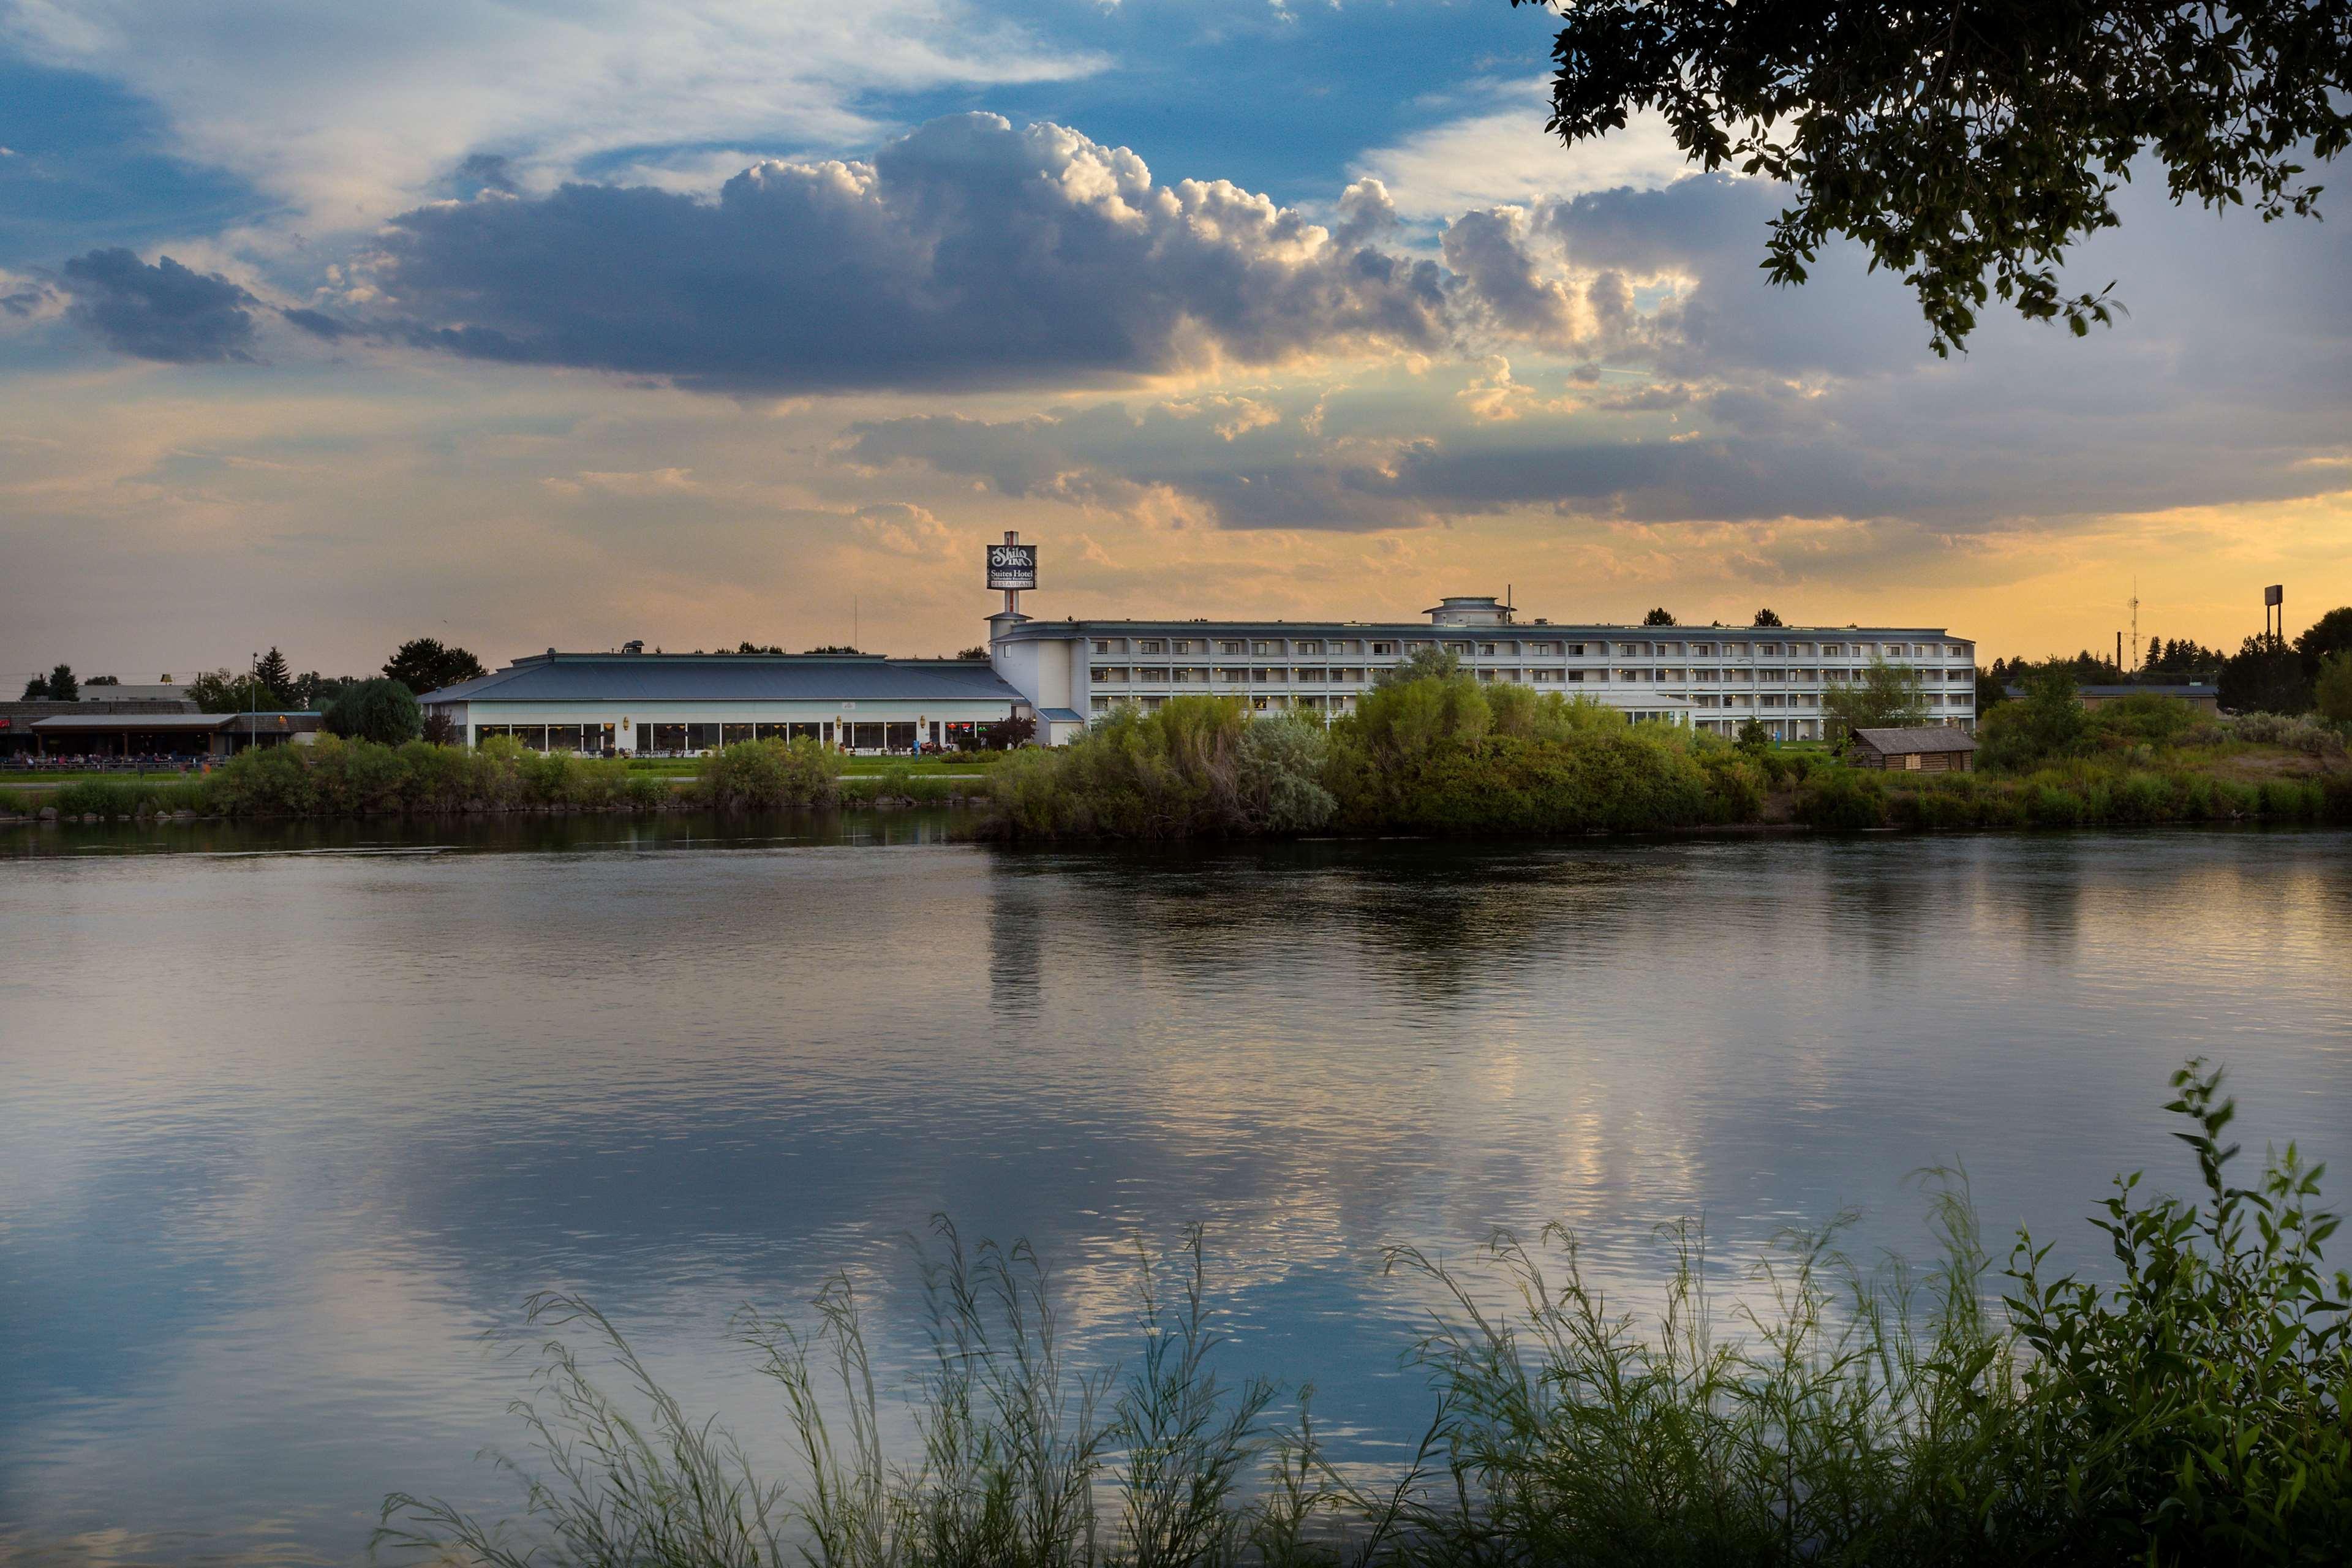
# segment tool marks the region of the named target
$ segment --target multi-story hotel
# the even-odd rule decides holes
[[[1455,596],[1429,610],[1427,623],[1160,620],[1035,620],[1010,609],[991,618],[991,662],[1038,712],[1042,740],[1055,743],[1122,702],[1154,707],[1174,695],[1202,692],[1244,697],[1255,710],[1334,716],[1346,712],[1381,672],[1425,647],[1450,649],[1476,679],[1593,699],[1635,717],[1730,733],[1752,717],[1776,740],[1821,739],[1829,686],[1853,680],[1876,658],[1916,671],[1931,721],[1973,726],[1976,676],[1973,644],[1937,627],[1772,627],[1576,626],[1519,620],[1514,608],[1491,596]]]

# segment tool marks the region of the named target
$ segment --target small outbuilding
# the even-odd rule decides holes
[[[1923,772],[1970,772],[1977,743],[1973,736],[1954,725],[1906,728],[1862,728],[1854,730],[1848,760],[1855,766],[1885,770]]]

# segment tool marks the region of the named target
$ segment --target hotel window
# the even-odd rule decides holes
[[[1297,670],[1297,679],[1305,681],[1321,681],[1325,679],[1325,671],[1319,668],[1305,668]]]
[[[1205,651],[1205,647],[1196,648],[1191,640],[1176,639],[1170,644],[1171,652],[1181,655],[1189,654],[1199,651]]]
[[[1581,683],[1585,681],[1587,677],[1587,671],[1580,669],[1575,669],[1565,672],[1567,680],[1571,683]]]
[[[1296,643],[1294,650],[1297,654],[1307,655],[1322,655],[1326,648],[1321,641],[1305,640]]]
[[[1223,640],[1218,643],[1218,652],[1228,655],[1241,654],[1247,651],[1245,643],[1238,640]]]
[[[1714,645],[1703,643],[1695,643],[1691,645],[1691,653],[1696,657],[1715,657],[1717,650]]]
[[[1587,652],[1587,646],[1582,643],[1572,643],[1565,645],[1565,650],[1568,657],[1585,657]]]
[[[1089,679],[1094,682],[1105,682],[1110,679],[1110,672],[1106,667],[1092,667],[1089,670]]]
[[[1147,682],[1165,682],[1169,678],[1169,672],[1166,668],[1145,668],[1139,672],[1141,679]]]
[[[1496,655],[1497,648],[1496,644],[1490,643],[1476,644],[1475,653],[1477,657],[1492,658]]]
[[[1257,640],[1254,645],[1251,651],[1261,656],[1277,654],[1283,651],[1283,645],[1277,641],[1265,640]]]
[[[1093,651],[1097,654],[1109,654],[1124,651],[1124,639],[1096,639],[1093,644]]]
[[[1376,657],[1393,657],[1397,652],[1397,645],[1393,642],[1373,641],[1370,647],[1371,654]]]
[[[1091,711],[1099,714],[1107,714],[1110,710],[1111,703],[1109,698],[1098,695],[1093,698],[1091,703]]]
[[[1163,641],[1153,639],[1142,639],[1138,644],[1138,652],[1143,654],[1160,654],[1166,652],[1166,646]]]

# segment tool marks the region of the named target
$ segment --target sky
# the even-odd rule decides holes
[[[1965,354],[1940,361],[1906,288],[1835,247],[1801,289],[1771,288],[1757,266],[1784,190],[1689,169],[1654,121],[1570,151],[1542,131],[1551,18],[1497,0],[415,0],[392,7],[281,0],[0,0],[0,681],[64,662],[131,681],[234,664],[277,645],[298,669],[363,674],[408,637],[458,642],[494,664],[537,650],[848,643],[898,655],[952,654],[984,636],[981,545],[1011,528],[1042,547],[1034,615],[1414,618],[1440,595],[1508,591],[1526,615],[1611,623],[1663,605],[1684,619],[1948,626],[1994,656],[2111,647],[2137,593],[2139,633],[2231,647],[2261,626],[2263,585],[2284,583],[2291,631],[2352,596],[2352,229],[2172,207],[2151,170],[2122,194],[2123,223],[2068,258],[2070,292],[2114,282],[2126,313],[2084,340],[1990,310]]]

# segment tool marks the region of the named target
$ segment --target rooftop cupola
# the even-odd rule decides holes
[[[1434,625],[1444,626],[1489,626],[1513,625],[1514,607],[1493,595],[1451,595],[1444,597],[1440,605],[1426,611]]]

